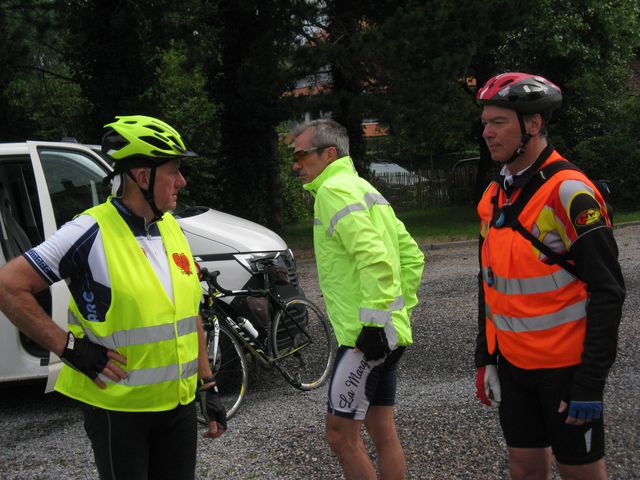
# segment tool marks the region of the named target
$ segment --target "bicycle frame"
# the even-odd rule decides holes
[[[330,325],[320,309],[303,296],[289,296],[277,287],[279,276],[272,285],[269,276],[274,273],[264,270],[273,259],[264,259],[262,264],[256,265],[256,271],[264,274],[264,289],[226,290],[217,283],[218,272],[209,273],[205,268],[201,272],[201,281],[206,282],[204,303],[201,307],[202,322],[206,335],[207,351],[210,363],[230,418],[237,411],[248,388],[248,376],[247,353],[258,360],[261,365],[268,369],[275,368],[290,385],[301,391],[308,391],[319,387],[328,378],[335,352],[335,341]],[[238,315],[231,302],[225,301],[229,297],[264,297],[266,304],[257,311],[264,317],[258,331],[242,316]],[[206,421],[199,417],[200,422]]]
[[[226,290],[217,283],[217,272],[210,274],[205,270],[203,275],[210,291],[206,295],[206,306],[211,313],[207,315],[207,319],[203,319],[203,326],[209,318],[213,320],[214,340],[214,356],[217,352],[217,344],[219,336],[220,322],[219,315],[224,323],[245,348],[267,368],[274,367],[283,373],[277,364],[278,361],[294,354],[309,345],[313,340],[297,319],[286,310],[283,303],[272,293],[268,275],[265,274],[265,289]],[[267,328],[264,342],[250,337],[242,326],[226,313],[220,299],[234,296],[254,296],[267,298],[274,307],[284,312],[288,319],[293,321],[306,338],[306,341],[283,356],[277,357],[273,354],[271,328]],[[272,327],[270,318],[268,327]]]

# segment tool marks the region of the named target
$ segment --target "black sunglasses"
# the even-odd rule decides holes
[[[302,161],[305,157],[311,153],[325,149],[330,147],[334,147],[334,145],[327,145],[323,146],[313,147],[306,149],[299,150],[293,152],[293,162],[296,163]]]

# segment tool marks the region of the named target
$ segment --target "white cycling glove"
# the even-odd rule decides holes
[[[488,364],[477,369],[476,386],[476,397],[485,405],[494,407],[498,407],[501,401],[501,391],[497,368],[497,366],[492,364]]]

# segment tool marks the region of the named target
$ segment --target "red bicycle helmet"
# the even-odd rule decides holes
[[[477,102],[482,105],[494,105],[518,111],[524,114],[543,113],[551,112],[560,106],[562,99],[562,94],[560,88],[548,80],[540,76],[517,72],[507,72],[495,76],[488,80],[484,86],[478,90],[476,97]]]

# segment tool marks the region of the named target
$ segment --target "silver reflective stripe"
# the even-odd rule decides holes
[[[394,350],[397,344],[398,338],[398,334],[393,321],[389,321],[391,322],[386,323],[384,327],[385,332],[388,342],[390,350]],[[403,295],[399,295],[390,305],[389,308],[391,312],[400,310],[405,307],[405,301]]]
[[[195,360],[182,364],[182,374],[177,364],[173,364],[161,367],[135,370],[131,370],[127,372],[127,377],[117,382],[118,384],[131,387],[162,383],[168,381],[173,381],[187,378],[197,373],[198,363],[197,357]],[[100,373],[99,377],[107,383],[114,383],[112,380]]]
[[[360,203],[355,203],[345,207],[339,211],[332,217],[330,221],[330,225],[327,231],[327,236],[332,236],[336,225],[339,220],[345,217],[351,213],[351,212],[356,211],[365,210],[366,207]]]
[[[327,236],[332,236],[338,221],[352,212],[356,211],[365,210],[365,208],[371,208],[374,204],[383,205],[389,205],[389,203],[381,194],[369,192],[364,195],[364,200],[366,207],[360,203],[356,203],[346,206],[335,214],[330,221],[330,225],[327,231]]]
[[[493,274],[493,283],[492,288],[501,293],[509,295],[532,294],[550,292],[566,286],[577,279],[563,268],[551,274],[543,276],[526,278],[504,278]],[[487,269],[483,268],[482,272],[485,283],[487,281]]]
[[[177,321],[177,330],[179,336],[183,336],[191,333],[197,331],[197,322],[198,316],[188,317]]]
[[[390,350],[394,350],[397,344],[398,338],[397,331],[393,322],[388,322],[384,327],[385,334],[387,338],[388,343]]]
[[[391,322],[391,312],[389,311],[378,310],[362,308],[360,310],[360,321],[368,323],[374,323],[386,326],[387,322]]]
[[[393,311],[400,310],[405,307],[405,303],[403,295],[399,295],[391,304],[390,303],[389,310]]]
[[[197,374],[198,368],[198,358],[195,359],[189,362],[182,364],[182,373],[181,378],[187,378],[193,375]]]
[[[318,218],[314,218],[314,225],[322,225],[322,223],[320,219]]]
[[[394,299],[394,300],[389,306],[388,310],[378,310],[362,308],[360,310],[360,322],[377,323],[383,325],[391,323],[391,312],[401,310],[405,305],[404,297],[401,295]]]
[[[540,316],[519,318],[515,317],[508,317],[494,313],[492,318],[498,330],[517,332],[527,332],[547,330],[570,322],[576,321],[586,316],[586,299],[567,307],[557,312]]]
[[[153,343],[168,340],[175,338],[174,329],[173,324],[163,324],[163,325],[143,327],[127,330],[122,330],[106,336],[97,336],[90,330],[83,327],[84,335],[93,342],[113,350],[120,347]],[[193,316],[177,321],[177,326],[178,336],[183,336],[197,331],[197,317]],[[70,310],[68,318],[70,324],[81,325]]]
[[[81,325],[79,321],[76,316],[75,316],[71,310],[68,310],[68,324],[75,325]]]
[[[381,194],[369,192],[364,195],[365,204],[366,203],[368,208],[370,208],[374,205],[376,204],[381,205],[389,205],[389,203]]]

